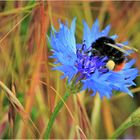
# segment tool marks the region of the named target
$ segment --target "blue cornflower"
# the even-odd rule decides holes
[[[133,85],[136,85],[133,81],[136,77],[138,74],[138,70],[135,68],[131,68],[132,66],[135,62],[135,60],[132,60],[126,63],[123,69],[117,72],[110,70],[106,67],[106,64],[110,57],[106,56],[93,55],[91,49],[91,44],[96,41],[99,37],[107,37],[110,30],[110,25],[107,26],[104,30],[100,32],[99,28],[99,24],[98,20],[96,20],[91,29],[90,29],[85,21],[83,22],[84,26],[83,44],[76,44],[75,34],[75,30],[76,18],[74,18],[71,24],[70,28],[68,28],[68,25],[62,24],[60,21],[60,29],[61,30],[57,31],[52,26],[52,31],[49,40],[51,44],[53,53],[54,54],[50,57],[56,59],[56,64],[58,64],[59,65],[54,68],[54,70],[58,70],[63,72],[65,74],[61,77],[63,78],[68,77],[68,80],[69,84],[74,81],[76,85],[79,82],[82,86],[82,90],[84,90],[88,89],[93,91],[93,92],[92,96],[96,94],[98,92],[101,98],[105,95],[109,99],[112,95],[112,91],[115,90],[124,92],[130,95],[131,96],[133,96],[131,92],[128,88]],[[114,35],[110,37],[114,40],[119,36],[115,35]]]

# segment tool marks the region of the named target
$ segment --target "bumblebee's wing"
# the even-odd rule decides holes
[[[133,48],[129,46],[119,43],[116,43],[119,45],[127,49],[136,51],[137,52],[139,51],[135,48]]]
[[[128,55],[130,54],[125,50],[115,45],[110,43],[105,43],[108,45],[124,53]]]

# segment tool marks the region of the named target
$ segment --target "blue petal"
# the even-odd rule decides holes
[[[51,28],[54,34],[55,33],[57,32],[53,25],[51,25]]]
[[[118,35],[115,34],[115,35],[110,36],[111,38],[115,40],[117,37],[118,39]]]
[[[71,25],[70,29],[73,35],[74,33],[75,35],[76,23],[76,17],[75,17],[72,22]]]
[[[69,83],[74,76],[75,74],[76,76],[77,71],[78,71],[76,67],[67,65],[61,65],[63,66],[58,66],[52,69],[54,70],[58,70],[63,72],[64,74],[64,76],[62,78],[68,77],[68,81]]]
[[[135,64],[136,60],[134,59],[132,59],[132,60],[125,64],[124,70],[125,69],[129,69],[130,68]]]
[[[87,47],[87,50],[89,46],[90,47],[92,42],[91,39],[91,33],[90,29],[85,21],[83,19],[84,28],[83,41],[85,41],[85,43]]]
[[[58,62],[65,65],[69,65],[73,66],[75,63],[77,57],[76,54],[70,55],[72,54],[68,54],[70,53],[66,51],[65,53],[59,52],[54,52],[53,56],[52,57],[58,60]]]
[[[109,75],[108,74],[104,76],[105,75],[100,76],[99,72],[97,70],[92,76],[90,79],[82,80],[83,84],[83,89],[89,89],[94,91],[94,94],[93,92],[92,96],[96,94],[97,91],[102,99],[105,95],[108,99],[109,98],[112,96],[112,89],[110,85],[111,84],[106,81],[106,80]]]
[[[77,51],[78,50],[82,49],[82,44],[77,44],[76,47]]]
[[[122,42],[122,44],[127,45],[129,44],[129,41],[124,41],[126,42]]]
[[[133,97],[133,95],[131,91],[124,85],[122,84],[117,84],[119,85],[115,85],[120,89],[117,90],[119,90],[126,93],[132,97]]]
[[[93,42],[98,38],[99,34],[99,22],[97,18],[95,21],[95,22],[92,27],[91,32],[92,37],[91,38],[91,42]]]
[[[60,30],[57,32],[53,34],[51,32],[51,38],[48,39],[51,41],[51,46],[53,47],[54,53],[55,58],[58,59],[59,62],[63,64],[70,65],[74,65],[75,62],[77,57],[76,56],[76,48],[75,35],[74,37],[75,30],[74,28],[76,19],[74,19],[72,24],[71,29],[67,29],[69,28],[60,22]]]
[[[124,77],[125,75],[125,79],[132,80],[133,80],[137,77],[135,76],[138,76],[138,71],[139,73],[138,69],[134,68],[130,68],[132,69],[129,69],[121,71],[120,72]]]
[[[100,36],[100,37],[103,36],[108,36],[108,34],[110,30],[111,26],[109,25],[107,26],[106,26],[104,30],[101,31]]]
[[[134,50],[125,50],[127,51],[127,55],[126,53],[125,56],[129,56],[130,54],[134,53]]]

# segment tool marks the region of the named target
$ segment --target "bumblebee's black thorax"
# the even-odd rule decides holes
[[[120,51],[106,44],[107,43],[114,44],[114,45],[116,44],[114,40],[112,38],[106,37],[102,37],[98,38],[94,43],[93,41],[91,48],[92,46],[92,50],[91,51],[93,55],[102,56],[107,56],[107,57],[115,62],[115,64],[119,64],[123,62],[125,59],[125,58],[124,54]]]

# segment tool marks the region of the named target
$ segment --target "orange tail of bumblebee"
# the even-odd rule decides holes
[[[124,60],[124,62],[118,65],[116,63],[114,70],[116,72],[117,72],[123,69],[125,65],[126,62]]]

